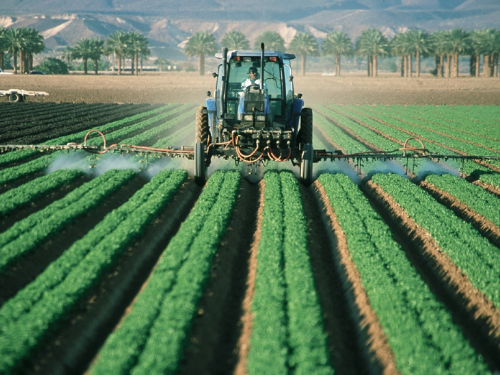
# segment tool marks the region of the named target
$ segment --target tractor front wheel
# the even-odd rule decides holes
[[[313,166],[314,152],[312,144],[308,143],[303,145],[302,154],[302,158],[300,168],[300,174],[301,180],[304,185],[309,186],[313,181]]]

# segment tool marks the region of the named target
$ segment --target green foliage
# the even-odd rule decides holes
[[[68,69],[67,64],[63,61],[59,59],[55,58],[48,58],[39,65],[33,68],[36,70],[39,70],[44,72],[47,74],[68,74]]]
[[[308,229],[303,210],[297,179],[290,172],[267,172],[264,177],[265,183],[264,208],[262,221],[261,236],[257,257],[257,268],[254,299],[252,305],[253,318],[251,339],[247,365],[249,374],[271,373],[275,374],[286,373],[292,368],[296,374],[329,374],[334,373],[329,360],[320,304],[314,283],[314,279],[309,257],[307,233]]]
[[[346,175],[339,174],[322,174],[318,179],[324,187],[331,205],[345,234],[350,254],[360,275],[365,290],[369,298],[371,307],[376,313],[396,358],[396,366],[401,373],[414,374],[451,374],[463,372],[472,373],[487,373],[487,367],[471,346],[444,306],[439,302],[411,264],[403,251],[393,239],[391,231],[372,207],[367,199]],[[412,185],[408,180],[394,176],[393,185]],[[420,210],[427,213],[427,205],[420,204]],[[377,181],[387,175],[374,175]],[[408,191],[407,197],[413,200],[413,195]]]
[[[38,198],[52,191],[68,184],[79,176],[82,176],[82,172],[75,170],[60,170],[46,176],[36,179],[18,187],[10,190],[0,195],[0,217],[4,217],[13,211],[29,204]]]
[[[86,295],[110,266],[114,264],[126,248],[142,234],[144,230],[172,198],[187,176],[185,171],[162,171],[123,205],[110,213],[93,229],[80,240],[74,243],[63,255],[50,265],[39,277],[2,306],[0,310],[0,348],[2,352],[0,359],[0,373],[15,372],[16,366],[24,358],[67,317],[76,303]],[[115,172],[121,174],[125,172]]]
[[[221,46],[229,49],[227,50],[245,50],[250,48],[250,44],[248,40],[242,32],[236,31],[231,31],[225,33],[221,41]]]
[[[178,366],[182,356],[192,322],[196,314],[198,304],[209,276],[211,264],[230,218],[235,203],[240,181],[239,173],[234,171],[226,172],[218,171],[212,175],[190,214],[165,250],[146,288],[140,295],[134,305],[131,312],[116,331],[110,336],[101,350],[102,355],[91,370],[91,374],[128,373],[174,373]]]
[[[474,287],[482,291],[496,306],[500,306],[500,290],[498,286],[498,280],[500,273],[500,254],[497,248],[490,243],[487,239],[483,237],[468,223],[463,221],[457,217],[449,210],[444,209],[433,197],[418,186],[399,176],[391,174],[384,175],[376,174],[371,179],[378,184],[422,227],[430,233],[445,254],[466,274]]]
[[[5,272],[6,268],[15,260],[33,249],[47,239],[56,234],[78,217],[100,204],[111,194],[131,179],[135,173],[131,171],[120,171],[112,170],[76,189],[60,200],[16,223],[6,231],[0,234],[0,246],[3,250],[0,254],[0,273]]]

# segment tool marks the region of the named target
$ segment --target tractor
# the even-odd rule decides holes
[[[313,114],[311,108],[305,108],[302,94],[294,94],[291,60],[295,58],[294,54],[265,50],[263,43],[260,51],[229,51],[225,48],[214,56],[221,60],[217,73],[212,73],[216,81],[215,93],[207,92],[206,106],[198,108],[196,114],[196,135],[194,155],[195,161],[195,180],[203,185],[206,179],[207,169],[213,157],[233,158],[239,162],[250,164],[264,163],[268,161],[291,161],[293,165],[299,165],[301,181],[306,185],[312,182],[312,171],[314,152],[312,144],[313,130]],[[257,73],[253,80],[247,76],[250,72]]]

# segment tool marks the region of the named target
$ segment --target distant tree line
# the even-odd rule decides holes
[[[483,76],[490,77],[498,76],[498,70],[500,50],[500,31],[495,29],[487,29],[471,31],[456,29],[445,31],[438,31],[431,34],[420,30],[411,30],[398,34],[389,41],[381,31],[372,28],[363,31],[354,44],[346,33],[339,31],[331,31],[325,38],[320,49],[316,40],[312,35],[305,33],[299,33],[292,39],[287,52],[294,53],[300,57],[302,75],[306,73],[306,56],[322,56],[333,56],[335,61],[335,72],[338,77],[341,73],[341,57],[346,56],[359,56],[367,59],[367,75],[375,78],[378,74],[378,58],[385,56],[399,57],[401,61],[401,77],[411,77],[414,69],[416,77],[420,76],[420,70],[421,58],[435,56],[436,66],[432,73],[438,77],[457,77],[459,73],[459,56],[470,56],[470,75],[474,77],[480,77],[481,55],[483,59]],[[204,75],[204,59],[206,55],[213,55],[218,49],[214,34],[204,31],[194,34],[188,41],[185,50],[187,56],[198,56],[199,74]],[[265,43],[266,49],[275,50],[286,52],[284,39],[276,32],[266,31],[257,38],[254,45],[254,49],[260,49],[260,43]],[[221,46],[226,47],[230,50],[242,50],[250,48],[250,43],[243,33],[236,31],[230,31],[225,34],[221,40]]]
[[[110,55],[114,54],[118,60],[118,74],[121,74],[126,57],[132,59],[132,74],[138,74],[139,68],[139,61],[150,56],[149,42],[145,36],[136,32],[132,32],[116,31],[108,36],[108,38],[104,41],[97,37],[91,38],[82,38],[73,47],[67,46],[62,53],[62,59],[66,61],[68,70],[72,60],[79,59],[83,60],[84,74],[88,74],[88,61],[92,60],[95,74],[98,74],[98,62],[102,55]],[[26,73],[33,69],[33,55],[43,52],[45,48],[43,36],[36,30],[31,28],[19,28],[15,29],[0,29],[0,68],[4,69],[4,54],[8,53],[12,55],[14,68],[14,74],[18,74],[18,56],[20,73]]]
[[[253,48],[259,49],[261,43],[265,43],[266,49],[294,53],[300,57],[302,75],[306,72],[306,56],[333,56],[335,61],[335,72],[338,77],[341,73],[341,58],[345,56],[357,56],[366,58],[368,76],[376,77],[378,73],[378,57],[391,56],[400,58],[401,77],[411,77],[414,70],[416,77],[420,76],[420,64],[423,57],[435,57],[435,68],[433,72],[437,77],[457,77],[459,73],[459,56],[470,56],[469,72],[472,77],[479,77],[481,73],[481,56],[482,58],[482,75],[486,77],[495,77],[499,74],[498,70],[500,50],[500,30],[488,29],[469,31],[458,29],[429,33],[419,30],[410,30],[396,35],[390,41],[379,30],[371,28],[363,31],[354,44],[347,34],[340,31],[333,31],[326,35],[320,48],[315,37],[306,33],[297,33],[286,51],[284,39],[276,32],[266,31],[256,38]],[[131,74],[138,74],[140,62],[150,56],[149,42],[145,36],[136,32],[115,31],[104,41],[99,38],[82,38],[72,47],[68,46],[63,52],[62,57],[69,69],[72,60],[79,59],[83,61],[84,74],[88,73],[88,61],[92,59],[94,72],[98,74],[98,62],[102,55],[114,55],[118,61],[118,75],[122,73],[125,58],[131,60]],[[12,56],[15,73],[25,73],[33,69],[33,55],[41,53],[45,48],[43,36],[36,30],[31,28],[20,28],[16,29],[0,29],[0,68],[4,69],[4,56],[6,52]],[[203,76],[205,69],[205,56],[215,54],[219,48],[214,35],[202,30],[189,38],[184,51],[188,57],[198,57],[198,71]],[[250,43],[244,34],[238,31],[230,31],[223,36],[220,42],[221,46],[233,50],[251,49]],[[158,59],[156,63],[162,68],[170,63],[164,59]]]

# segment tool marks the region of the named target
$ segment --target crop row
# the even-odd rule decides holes
[[[373,115],[370,111],[363,106],[349,107],[349,109],[334,106],[330,106],[334,111],[354,119],[359,122],[376,130],[382,134],[396,139],[403,143],[408,137],[416,135],[409,130],[402,129],[394,125],[386,124],[377,120],[379,118]],[[461,168],[462,172],[466,174],[478,174],[480,180],[496,186],[500,186],[500,180],[497,174],[492,174],[491,170],[473,162],[460,163],[456,161],[448,161],[445,163],[453,168]],[[430,147],[427,143],[426,146],[432,153],[439,153],[444,155],[457,154],[437,144],[432,144]],[[417,168],[416,173],[419,173],[418,168],[427,167],[428,164],[418,161],[416,162]],[[431,166],[431,169],[437,169],[439,166]]]
[[[481,359],[473,350],[458,327],[454,323],[448,311],[436,298],[409,261],[405,253],[394,240],[390,229],[372,207],[368,200],[347,176],[340,174],[323,174],[319,178],[342,229],[345,234],[350,255],[360,275],[363,286],[369,298],[370,304],[381,324],[394,355],[397,369],[403,373],[413,374],[476,373],[488,370]]]
[[[122,171],[110,170],[99,177],[79,187],[64,197],[41,210],[16,223],[6,231],[0,234],[0,246],[2,250],[0,257],[0,273],[4,272],[7,266],[15,260],[33,249],[43,241],[58,233],[63,228],[74,220],[102,202],[110,195],[130,180],[135,174],[131,171]]]
[[[76,170],[60,170],[50,174],[29,182],[23,185],[5,192],[4,194],[0,195],[0,217],[5,216],[11,212],[29,204],[38,198],[68,184],[78,177],[82,176],[83,172]]]
[[[457,177],[445,174],[446,175],[430,175],[426,177],[426,181],[440,189],[452,195],[471,209],[493,222],[495,225],[500,226],[500,199],[481,188],[462,179]]]
[[[171,116],[168,114],[162,114],[127,127],[126,128],[117,130],[119,136],[116,136],[114,131],[106,135],[110,142],[116,142],[120,139],[126,143],[133,143],[140,144],[144,141],[156,136],[167,129],[176,125],[177,121],[181,118],[187,118],[188,114],[181,115],[181,116],[170,120],[164,123],[163,126],[157,126],[145,131],[143,135],[139,134],[131,138],[124,140],[120,138],[138,131],[142,131],[144,127],[152,126],[162,119],[156,118],[160,116],[163,118]],[[64,154],[64,151],[56,151],[44,158],[39,158],[28,162],[21,165],[4,170],[0,179],[0,185],[13,181],[19,178],[42,170],[54,160],[58,156]],[[91,145],[94,144],[101,144],[102,140],[100,137],[91,139],[87,143]]]
[[[390,174],[385,175],[377,174],[372,177],[372,181],[379,185],[386,192],[412,217],[415,222],[430,233],[442,250],[468,277],[474,287],[482,291],[496,306],[500,306],[500,291],[498,287],[498,277],[500,273],[500,253],[496,247],[483,237],[469,224],[456,217],[451,211],[444,208],[430,194],[401,176]]]
[[[380,121],[382,121],[392,125],[400,129],[410,132],[413,136],[425,138],[442,145],[444,145],[466,153],[470,155],[485,155],[498,156],[499,153],[489,150],[488,149],[455,139],[449,136],[443,135],[435,131],[401,119],[393,117],[378,110],[376,114],[372,113],[371,115],[375,117]]]
[[[0,347],[2,351],[0,358],[0,373],[14,372],[20,361],[24,358],[47,337],[54,333],[60,323],[66,319],[77,303],[83,299],[132,242],[141,235],[146,228],[171,199],[186,178],[185,171],[163,171],[156,176],[124,204],[109,214],[81,239],[76,242],[51,264],[31,283],[3,305],[0,311]]]
[[[156,115],[169,110],[170,106],[165,106],[148,111],[145,111],[135,115],[119,120],[112,121],[112,122],[103,124],[99,126],[99,130],[105,134],[106,134],[115,129],[134,124],[136,122],[146,117]],[[75,142],[81,143],[88,131],[92,130],[94,128],[88,128],[88,129],[69,135],[48,140],[43,144],[50,145],[62,145]],[[11,152],[0,155],[0,166],[27,158],[40,153],[39,151],[33,150],[23,150],[25,151]]]
[[[258,248],[254,299],[252,303],[253,322],[247,366],[249,374],[275,373],[274,374],[286,373],[291,370],[298,374],[325,374],[334,373],[328,358],[326,337],[322,320],[322,313],[314,283],[308,248],[307,224],[304,215],[297,179],[289,172],[269,172],[264,175],[265,189],[261,239]]]
[[[134,303],[131,311],[100,350],[98,360],[91,370],[91,374],[156,373],[172,373],[178,368],[194,317],[198,308],[198,304],[210,274],[209,270],[221,239],[225,232],[235,204],[240,181],[239,173],[233,171],[225,172],[219,171],[212,175],[193,209],[177,233],[170,241],[148,282],[147,286]]]
[[[125,113],[135,108],[131,105],[124,105],[122,108],[117,105],[107,104],[105,105],[89,105],[92,107],[67,108],[64,110],[55,112],[51,111],[42,115],[33,118],[29,121],[24,122],[2,127],[0,134],[0,142],[5,143],[5,140],[16,139],[21,139],[24,137],[38,133],[49,127],[52,131],[64,126],[80,124],[87,122],[95,117],[100,117],[118,113],[118,111]]]
[[[68,118],[62,120],[58,123],[54,124],[50,123],[38,123],[22,132],[13,131],[14,137],[7,140],[2,141],[3,144],[7,143],[12,144],[38,144],[43,143],[47,140],[66,135],[70,135],[83,130],[96,127],[116,119],[125,118],[138,113],[138,111],[144,111],[148,109],[142,106],[134,107],[130,106],[122,109],[118,108],[112,108],[101,112],[90,114],[81,114],[82,118],[75,118],[72,120]]]
[[[425,112],[423,112],[423,119],[415,117],[409,117],[407,111],[402,111],[398,112],[389,107],[382,107],[376,109],[376,115],[382,114],[391,116],[392,119],[411,125],[415,130],[419,132],[423,131],[427,132],[431,132],[439,136],[445,135],[446,138],[442,138],[443,140],[448,138],[461,143],[456,143],[458,149],[462,149],[465,145],[469,144],[476,147],[470,152],[478,154],[490,151],[491,148],[498,149],[499,142],[472,134],[468,134],[444,129],[439,122],[439,124],[429,122],[425,118]],[[462,128],[469,128],[469,124],[459,123],[457,127]],[[484,126],[484,124],[476,126]]]

